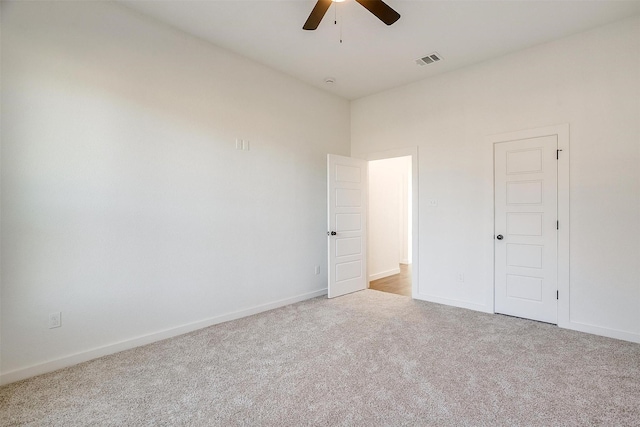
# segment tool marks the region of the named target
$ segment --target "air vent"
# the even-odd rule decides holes
[[[424,57],[420,58],[415,61],[417,65],[423,66],[426,65],[432,64],[441,60],[443,58],[436,52],[434,52]]]

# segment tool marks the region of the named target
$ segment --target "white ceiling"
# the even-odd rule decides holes
[[[332,5],[316,31],[303,31],[302,27],[316,0],[213,0],[205,1],[171,0],[154,1],[138,0],[120,0],[126,6],[225,48],[286,73],[310,84],[349,99],[355,99],[387,89],[405,84],[599,26],[640,13],[640,0],[628,1],[520,1],[455,1],[385,0],[388,4],[401,14],[401,19],[391,26],[385,25],[354,0]],[[444,58],[441,62],[427,66],[417,66],[414,60],[435,51]],[[594,52],[595,56],[606,60],[606,52]],[[324,83],[326,77],[336,78],[333,85]],[[333,24],[337,9],[338,25]]]

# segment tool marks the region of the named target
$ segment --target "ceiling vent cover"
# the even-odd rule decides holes
[[[419,66],[429,65],[439,61],[442,59],[441,55],[436,52],[434,52],[430,54],[416,60],[416,64],[421,65]]]

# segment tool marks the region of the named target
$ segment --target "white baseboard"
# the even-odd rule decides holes
[[[267,311],[295,303],[327,294],[327,288],[256,306],[191,323],[122,341],[88,350],[39,364],[0,374],[0,386],[74,365],[101,357],[180,335],[214,325]]]
[[[558,327],[581,332],[637,343],[640,343],[640,334],[621,330],[613,329],[572,321],[565,323],[559,323]],[[464,301],[446,298],[438,297],[426,294],[418,294],[413,296],[415,299],[468,309],[493,314],[495,313],[491,308],[480,304]]]
[[[397,268],[382,272],[369,275],[369,281],[373,281],[376,280],[393,275],[398,274],[400,273],[400,269],[399,267]]]
[[[410,265],[411,263],[411,261],[407,259],[403,259],[398,263],[405,265]]]
[[[413,295],[414,299],[422,300],[435,303],[478,311],[488,313],[494,313],[485,305],[479,304],[471,302],[447,298],[439,297],[427,294],[423,294],[417,293],[419,294]]]
[[[557,326],[564,328],[581,332],[617,339],[636,343],[640,343],[640,334],[631,332],[597,326],[573,321],[571,321],[566,324],[560,324]]]

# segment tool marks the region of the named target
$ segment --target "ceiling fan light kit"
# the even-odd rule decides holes
[[[381,0],[356,0],[357,2],[368,10],[379,19],[387,25],[391,25],[397,21],[401,15]],[[318,0],[315,5],[303,27],[304,30],[316,30],[329,8],[333,2],[340,2],[345,0]]]

